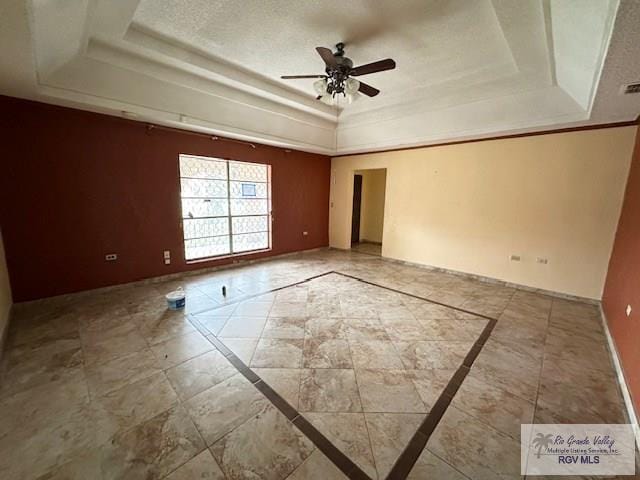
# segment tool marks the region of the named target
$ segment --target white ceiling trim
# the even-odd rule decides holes
[[[310,67],[320,70],[313,48],[325,28],[317,21],[342,4],[337,0],[327,0],[319,17],[313,5],[303,7],[293,0],[284,0],[278,8],[289,8],[292,14],[314,17],[303,37],[297,27],[288,42],[296,56],[277,43],[285,32],[273,32],[274,50],[265,50],[270,35],[259,34],[262,45],[249,44],[255,37],[227,29],[231,48],[208,50],[198,35],[218,34],[217,17],[206,9],[222,8],[221,0],[186,0],[178,6],[161,0],[157,3],[186,8],[181,14],[208,14],[202,32],[179,39],[175,29],[162,31],[163,21],[154,21],[151,29],[136,19],[141,4],[147,12],[157,4],[146,0],[70,0],[60,9],[58,0],[18,0],[0,6],[0,41],[7,57],[15,57],[18,61],[0,59],[0,93],[116,115],[126,111],[137,115],[138,120],[321,153],[338,154],[458,140],[578,124],[633,120],[640,111],[640,96],[619,96],[620,84],[639,80],[640,72],[634,59],[640,55],[640,4],[633,0],[479,0],[473,4],[463,1],[406,0],[412,7],[410,18],[387,4],[374,15],[361,17],[364,0],[356,0],[346,9],[345,24],[353,32],[354,19],[375,22],[360,29],[360,42],[375,33],[376,42],[351,44],[354,59],[372,60],[405,47],[390,33],[416,43],[405,45],[423,49],[425,57],[413,56],[418,66],[400,63],[396,71],[368,76],[365,81],[384,90],[376,99],[365,98],[340,112],[315,100],[310,89],[282,82],[262,67],[277,65],[281,73],[315,73]],[[581,54],[572,58],[572,28],[594,32]],[[283,23],[280,15],[266,15],[261,31],[270,25],[296,25],[295,21]],[[476,43],[459,38],[472,32],[486,43],[473,58]],[[237,0],[253,17],[260,18],[260,4]],[[451,38],[462,57],[458,58],[433,49],[446,47]],[[238,47],[251,48],[255,45],[266,55],[244,57]],[[340,28],[341,15],[332,26],[332,38]],[[402,69],[421,73],[414,79]],[[412,18],[424,11],[426,19]],[[394,25],[387,33],[381,25]],[[444,68],[431,76],[431,68]],[[398,11],[396,20],[379,15],[394,15]],[[567,78],[568,69],[577,76]],[[300,70],[293,64],[300,58]],[[258,58],[256,65],[246,59]]]
[[[339,153],[362,153],[379,149],[398,148],[420,144],[439,143],[479,137],[494,136],[496,131],[501,131],[500,135],[519,133],[525,128],[559,127],[588,119],[586,112],[575,108],[575,101],[559,87],[550,86],[545,89],[486,99],[469,104],[455,106],[440,110],[436,116],[429,112],[416,113],[389,120],[384,120],[364,128],[357,126],[339,126],[337,133],[337,149]],[[417,123],[422,126],[421,132],[416,135],[410,126]],[[384,135],[384,132],[398,132],[395,136]]]
[[[157,61],[162,61],[163,57],[167,61],[181,62],[179,68],[196,72],[210,80],[284,104],[290,107],[314,114],[337,123],[337,109],[317,101],[308,95],[304,95],[294,89],[286,88],[279,84],[247,70],[243,70],[234,65],[195,50],[177,40],[162,36],[155,32],[150,31],[139,25],[132,24],[124,37],[125,42],[144,48],[149,58],[153,58]]]
[[[40,100],[56,105],[80,109],[109,115],[113,115],[113,111],[118,111],[122,117],[130,120],[165,126],[184,130],[254,142],[258,141],[262,144],[311,152],[328,155],[335,153],[335,148],[328,149],[313,143],[293,142],[285,137],[274,135],[262,135],[257,140],[254,131],[245,130],[227,125],[214,123],[207,120],[176,113],[120,101],[112,98],[102,97],[64,88],[49,86],[42,86],[40,91],[41,95]]]

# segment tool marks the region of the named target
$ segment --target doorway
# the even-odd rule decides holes
[[[357,252],[380,256],[382,251],[385,197],[386,189],[386,169],[367,169],[354,172],[351,239],[351,249]]]
[[[362,175],[354,174],[354,179],[353,200],[352,215],[351,244],[359,243],[360,239],[360,220],[361,214],[362,192]]]

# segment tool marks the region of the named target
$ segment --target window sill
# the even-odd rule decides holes
[[[214,261],[234,258],[243,257],[260,253],[264,253],[272,251],[272,248],[266,248],[268,249],[253,250],[245,252],[238,253],[218,256],[209,257],[197,259],[190,260],[186,260],[185,263],[189,265],[194,264],[204,263]]]

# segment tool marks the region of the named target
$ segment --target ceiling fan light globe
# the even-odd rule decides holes
[[[313,83],[314,90],[316,91],[318,95],[325,95],[327,92],[327,80],[325,79],[321,79],[316,81]]]
[[[344,89],[346,94],[350,94],[352,95],[357,93],[360,86],[360,82],[357,79],[353,78],[348,78],[345,82]]]
[[[330,95],[323,95],[320,99],[321,102],[327,105],[332,106],[334,105],[333,97]]]
[[[360,98],[361,95],[356,91],[355,93],[346,93],[345,96],[347,104],[351,104]]]

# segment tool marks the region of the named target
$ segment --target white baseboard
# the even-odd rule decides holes
[[[600,309],[601,317],[610,352],[615,369],[629,419],[629,421],[634,427],[635,438],[637,447],[640,451],[640,429],[638,423],[638,418],[633,404],[622,368],[618,352],[614,341],[609,329],[607,319],[601,304]]]

